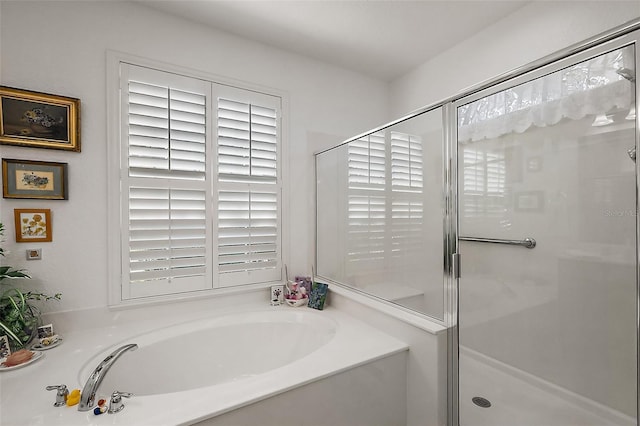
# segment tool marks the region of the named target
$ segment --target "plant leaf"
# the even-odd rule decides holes
[[[7,266],[0,266],[0,281],[3,279],[7,278],[11,279],[20,278],[24,278],[28,279],[31,278],[27,273],[22,270],[11,269],[11,267]]]
[[[11,337],[13,339],[17,342],[22,346],[22,342],[20,338],[6,325],[5,324],[4,322],[0,321],[0,327],[2,327]]]

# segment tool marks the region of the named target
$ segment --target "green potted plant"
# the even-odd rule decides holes
[[[32,278],[23,270],[15,269],[10,266],[0,265],[0,335],[6,334],[9,339],[10,346],[14,349],[22,348],[32,340],[37,333],[37,328],[40,324],[41,314],[39,308],[32,302],[37,301],[60,300],[62,294],[58,293],[52,296],[42,293],[22,290],[7,283],[16,279],[28,279]],[[4,226],[0,222],[0,243],[4,234]],[[0,246],[0,258],[5,256],[5,250]]]

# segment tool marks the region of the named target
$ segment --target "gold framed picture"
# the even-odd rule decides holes
[[[80,103],[79,99],[0,86],[0,144],[56,149],[80,152],[79,117],[79,111]]]
[[[67,163],[63,163],[10,159],[2,159],[3,195],[4,198],[24,199],[35,199],[68,200],[67,172]]]
[[[15,226],[16,242],[52,242],[52,230],[51,213],[50,209],[14,209]]]

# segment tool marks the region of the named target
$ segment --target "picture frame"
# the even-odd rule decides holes
[[[52,242],[52,232],[51,209],[36,209],[26,208],[24,209],[14,209],[15,228],[16,242]]]
[[[515,201],[515,211],[524,212],[537,212],[535,213],[543,212],[545,208],[545,195],[544,191],[523,191],[514,193]]]
[[[323,310],[325,304],[328,291],[328,284],[315,282],[312,284],[312,288],[308,303],[308,307],[319,310]]]
[[[8,357],[11,353],[11,349],[10,349],[8,337],[6,335],[2,335],[1,337],[0,335],[0,359]]]
[[[2,158],[2,165],[3,191],[3,198],[27,199],[68,200],[67,167],[67,163],[37,161],[13,159],[6,159]]]
[[[37,332],[39,340],[40,339],[41,339],[54,336],[53,328],[53,324],[48,324],[41,326],[37,327]]]
[[[21,89],[0,86],[0,144],[15,145],[40,148],[56,149],[80,152],[79,115],[80,103],[79,99],[64,96],[42,93]]]

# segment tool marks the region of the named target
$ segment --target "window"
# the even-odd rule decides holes
[[[121,300],[207,290],[223,287],[280,281],[282,261],[282,229],[281,218],[282,192],[280,162],[281,145],[280,138],[281,99],[275,96],[125,63],[120,63],[120,160],[119,164],[120,216]]]

